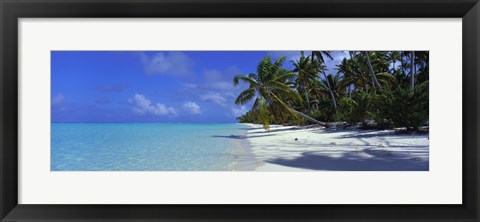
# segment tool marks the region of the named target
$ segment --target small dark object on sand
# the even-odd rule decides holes
[[[299,140],[297,139],[299,138],[295,138],[295,141]]]

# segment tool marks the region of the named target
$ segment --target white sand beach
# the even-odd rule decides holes
[[[361,130],[357,129],[347,130],[337,130],[318,127],[313,128],[292,126],[273,126],[267,131],[263,129],[261,125],[247,124],[251,127],[246,136],[251,145],[252,152],[257,162],[256,171],[297,171],[320,170],[343,171],[429,171],[429,141],[428,134],[397,134],[392,130]]]

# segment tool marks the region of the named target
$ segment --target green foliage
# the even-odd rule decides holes
[[[273,116],[275,121],[283,123],[289,120],[295,120],[298,118],[296,113],[290,104],[297,102],[303,103],[303,100],[298,91],[294,90],[294,79],[298,78],[298,75],[291,71],[285,69],[282,66],[285,61],[284,55],[273,62],[269,56],[265,56],[260,62],[257,67],[257,73],[250,73],[249,76],[240,74],[235,76],[233,80],[234,86],[238,86],[240,82],[248,84],[248,88],[241,92],[235,101],[236,105],[242,105],[252,100],[256,97],[252,110],[258,110],[258,122],[261,123],[267,130],[272,122],[270,116]]]
[[[327,113],[321,110],[313,109],[315,110],[310,110],[306,112],[306,114],[316,119],[322,120],[327,119],[328,115]]]
[[[344,107],[344,117],[346,121],[351,123],[362,122],[368,117],[371,110],[371,106],[372,96],[367,92],[360,92],[352,98],[345,97],[340,100],[342,107]]]
[[[325,63],[327,59],[333,59],[331,52],[327,51],[313,51],[311,56],[306,56],[302,53],[300,59],[291,62],[294,68],[290,71],[282,67],[286,57],[281,57],[273,62],[269,56],[263,58],[257,66],[257,73],[251,73],[247,75],[238,75],[233,79],[234,87],[243,82],[249,86],[237,96],[235,103],[240,105],[254,100],[252,110],[238,118],[239,122],[245,122],[263,124],[265,128],[269,128],[270,124],[307,124],[312,122],[299,116],[299,112],[323,122],[347,122],[351,124],[363,123],[367,120],[374,120],[376,127],[381,128],[404,127],[414,129],[427,123],[429,115],[428,103],[429,56],[428,52],[395,51],[391,52],[381,51],[362,52],[356,51],[349,51],[350,58],[344,58],[332,74],[327,74]]]
[[[428,81],[416,86],[413,93],[409,88],[401,88],[389,89],[379,96],[378,102],[379,112],[378,116],[388,121],[390,121],[393,127],[402,127],[417,128],[423,125],[428,121],[429,115],[429,104]]]
[[[271,124],[278,124],[280,123],[276,122],[274,117],[270,114],[271,113],[267,110],[262,111],[265,113],[261,114],[260,115],[260,110],[253,110],[249,111],[243,115],[236,118],[239,122],[240,123],[248,123],[261,124],[268,123],[268,128],[270,125]]]
[[[236,118],[239,122],[240,123],[253,123],[258,124],[258,111],[254,110],[252,110],[245,113],[245,114]]]

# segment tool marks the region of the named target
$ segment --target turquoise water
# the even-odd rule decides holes
[[[177,124],[155,123],[142,123],[108,124],[102,123],[88,124],[76,123],[72,124],[54,123],[51,129],[51,171],[214,171],[233,170],[236,164],[235,156],[239,149],[247,149],[248,145],[243,136],[247,127],[240,124]]]

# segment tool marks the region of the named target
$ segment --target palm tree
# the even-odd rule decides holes
[[[297,78],[294,84],[304,91],[307,104],[307,109],[310,110],[310,104],[309,91],[315,88],[312,83],[317,81],[319,68],[318,63],[310,61],[310,56],[305,57],[302,50],[300,59],[295,61],[290,61],[294,67],[293,72],[297,72]]]
[[[353,56],[351,55],[349,60],[346,58],[343,59],[340,64],[336,65],[337,73],[338,74],[342,74],[344,79],[347,79],[352,77],[355,75],[354,72]],[[346,85],[342,85],[347,89],[349,97],[351,97],[351,88],[352,84],[344,84]],[[351,54],[353,53],[349,51],[350,55]]]
[[[348,51],[349,53],[350,58],[352,61],[355,56],[355,51]]]
[[[321,81],[321,87],[327,91],[332,92],[335,100],[340,97],[341,91],[341,90],[345,88],[340,84],[342,78],[338,73],[334,75],[331,74],[327,75],[327,78]]]
[[[343,78],[340,83],[340,87],[349,87],[353,85],[354,91],[368,91],[370,85],[371,88],[375,87],[373,79],[370,68],[367,63],[367,59],[364,53],[357,55],[353,60],[349,60],[345,59],[339,64],[337,66],[338,73],[343,73]],[[388,63],[386,59],[378,58],[381,55],[377,54],[372,54],[372,56],[375,56],[375,63],[371,64],[373,68],[379,72],[375,73],[375,78],[380,85],[396,85],[397,83],[395,76],[394,76],[388,72],[388,65],[383,63]]]
[[[317,60],[322,67],[326,67],[324,56],[332,60],[333,60],[333,57],[332,57],[330,52],[328,51],[312,51],[312,59],[311,57],[312,63],[315,59],[315,56]],[[337,109],[337,103],[333,92],[332,91],[328,92],[330,93],[335,111],[336,113]],[[325,74],[326,68],[322,68],[321,71],[325,79],[327,79],[326,72]],[[329,89],[332,89],[330,88],[332,87],[328,86]],[[328,82],[327,80],[327,84],[329,84]]]
[[[255,98],[252,110],[259,110],[259,115],[258,116],[259,120],[264,126],[265,130],[269,128],[269,123],[268,114],[269,112],[276,117],[287,114],[294,117],[299,115],[315,123],[325,126],[326,124],[311,117],[292,108],[288,102],[289,100],[300,101],[302,100],[297,91],[293,90],[291,80],[297,76],[295,73],[285,70],[282,66],[286,58],[282,57],[278,58],[275,62],[272,62],[270,56],[265,56],[260,62],[257,67],[257,73],[251,73],[247,76],[242,74],[236,75],[233,80],[234,87],[239,85],[240,81],[249,85],[248,88],[240,93],[234,103],[241,106]]]
[[[364,52],[367,62],[367,63],[372,75],[372,79],[376,87],[378,87],[379,91],[382,92],[382,88],[379,83],[376,77],[376,75],[373,68],[372,64],[370,60],[369,52],[367,51]]]
[[[350,98],[344,98],[344,99],[351,110],[350,117],[353,121],[357,122],[361,122],[362,126],[369,112],[371,104],[372,101],[371,96],[368,92],[360,92],[354,99]]]
[[[415,51],[412,51],[411,54],[411,71],[410,82],[411,92],[413,95],[415,83]]]

